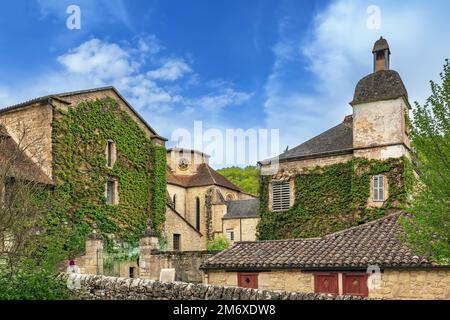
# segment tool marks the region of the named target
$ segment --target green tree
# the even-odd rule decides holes
[[[222,236],[214,239],[215,240],[208,241],[207,246],[207,250],[211,251],[224,250],[230,247],[230,242],[226,237]]]
[[[414,154],[416,158],[415,170],[419,175],[419,180],[413,193],[414,197],[411,206],[408,210],[411,214],[411,219],[401,219],[406,232],[405,241],[418,252],[425,255],[438,262],[445,263],[450,262],[450,64],[447,58],[444,68],[444,72],[440,74],[442,85],[431,81],[431,89],[432,93],[423,106],[416,102],[416,107],[413,111],[413,117],[411,132]]]
[[[236,167],[231,167],[218,170],[218,172],[246,192],[253,195],[257,196],[259,191],[259,169],[255,166],[248,166],[244,168]]]

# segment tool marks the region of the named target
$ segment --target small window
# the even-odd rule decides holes
[[[199,232],[200,230],[200,200],[198,196],[196,199],[196,228]]]
[[[382,175],[375,175],[377,176],[373,176],[373,200],[376,201],[384,201],[384,176]]]
[[[118,204],[118,194],[117,196],[118,190],[118,185],[117,180],[111,179],[107,181],[106,188],[106,203],[112,205]]]
[[[227,239],[231,241],[234,241],[234,229],[227,229],[226,232]]]
[[[173,234],[173,250],[176,251],[180,251],[181,245],[181,235],[179,234]]]
[[[115,143],[112,141],[107,141],[107,166],[111,169],[114,165],[116,158],[116,150]]]
[[[288,181],[273,181],[272,184],[272,210],[275,211],[281,211],[288,210],[290,207],[290,182]]]
[[[176,209],[176,194],[174,194],[173,197],[173,207],[175,211]]]

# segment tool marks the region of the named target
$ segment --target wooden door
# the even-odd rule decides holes
[[[238,276],[238,285],[239,287],[248,288],[258,289],[258,274],[256,273],[239,273]]]
[[[367,274],[360,274],[344,273],[343,276],[343,294],[346,295],[350,295],[367,297],[368,296],[368,292],[367,281],[368,277]]]
[[[314,274],[315,289],[315,293],[324,294],[331,294],[338,295],[339,293],[338,278],[338,274],[336,273],[326,273],[328,274],[322,273],[324,274]]]

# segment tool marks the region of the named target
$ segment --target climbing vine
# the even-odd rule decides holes
[[[112,247],[111,239],[118,238],[132,244],[137,242],[141,233],[145,230],[147,218],[151,217],[156,228],[164,222],[165,188],[165,148],[154,145],[147,135],[130,115],[119,107],[119,103],[110,97],[96,100],[82,102],[75,107],[70,107],[66,110],[58,109],[55,118],[53,129],[54,172],[57,184],[55,190],[56,196],[64,201],[63,220],[70,225],[72,231],[68,238],[67,246],[69,251],[76,252],[83,250],[86,237],[95,228]],[[106,203],[105,185],[110,178],[116,179],[118,184],[118,205],[110,205]],[[116,160],[112,168],[107,167],[106,147],[109,140],[114,141],[116,148]]]
[[[409,160],[401,158],[397,159],[378,160],[356,159],[348,162],[335,164],[325,167],[318,167],[301,173],[293,177],[295,184],[295,200],[293,205],[289,210],[281,212],[273,212],[269,210],[269,194],[270,176],[262,176],[260,182],[260,212],[261,220],[258,226],[258,234],[260,239],[275,239],[320,236],[344,229],[376,219],[385,215],[393,208],[398,208],[405,204],[407,199],[407,181],[406,176]],[[370,196],[370,187],[371,175],[383,174],[388,182],[388,197],[381,207],[368,207],[367,203]]]

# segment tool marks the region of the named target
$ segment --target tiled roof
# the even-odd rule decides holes
[[[241,200],[225,201],[227,208],[227,213],[223,217],[223,219],[252,218],[258,218],[259,199],[248,199],[246,200]]]
[[[398,213],[362,225],[318,238],[268,241],[239,242],[229,249],[223,251],[203,263],[202,269],[253,269],[251,270],[278,268],[321,269],[356,268],[366,268],[370,265],[376,265],[380,267],[428,267],[432,265],[424,258],[417,256],[398,239],[403,230],[397,222],[399,215]]]
[[[399,74],[393,70],[381,70],[366,76],[359,81],[355,89],[352,105],[373,102],[378,101],[395,99],[401,97],[408,99],[407,91]]]
[[[22,179],[47,185],[53,185],[52,181],[42,170],[37,164],[32,161],[9,135],[4,127],[0,124],[0,166],[5,165],[11,165],[11,167],[7,173],[9,177],[13,178]]]
[[[184,187],[195,187],[212,185],[216,185],[241,192],[242,190],[224,177],[217,172],[207,164],[205,163],[199,165],[197,169],[197,173],[192,175],[176,175],[171,172],[170,168],[166,169],[167,183],[177,185]]]
[[[309,140],[283,153],[279,157],[280,161],[291,159],[314,157],[321,155],[329,155],[339,153],[351,153],[353,146],[353,121],[351,116],[347,116],[343,122],[336,126]],[[260,163],[264,163],[267,161],[263,161]]]

